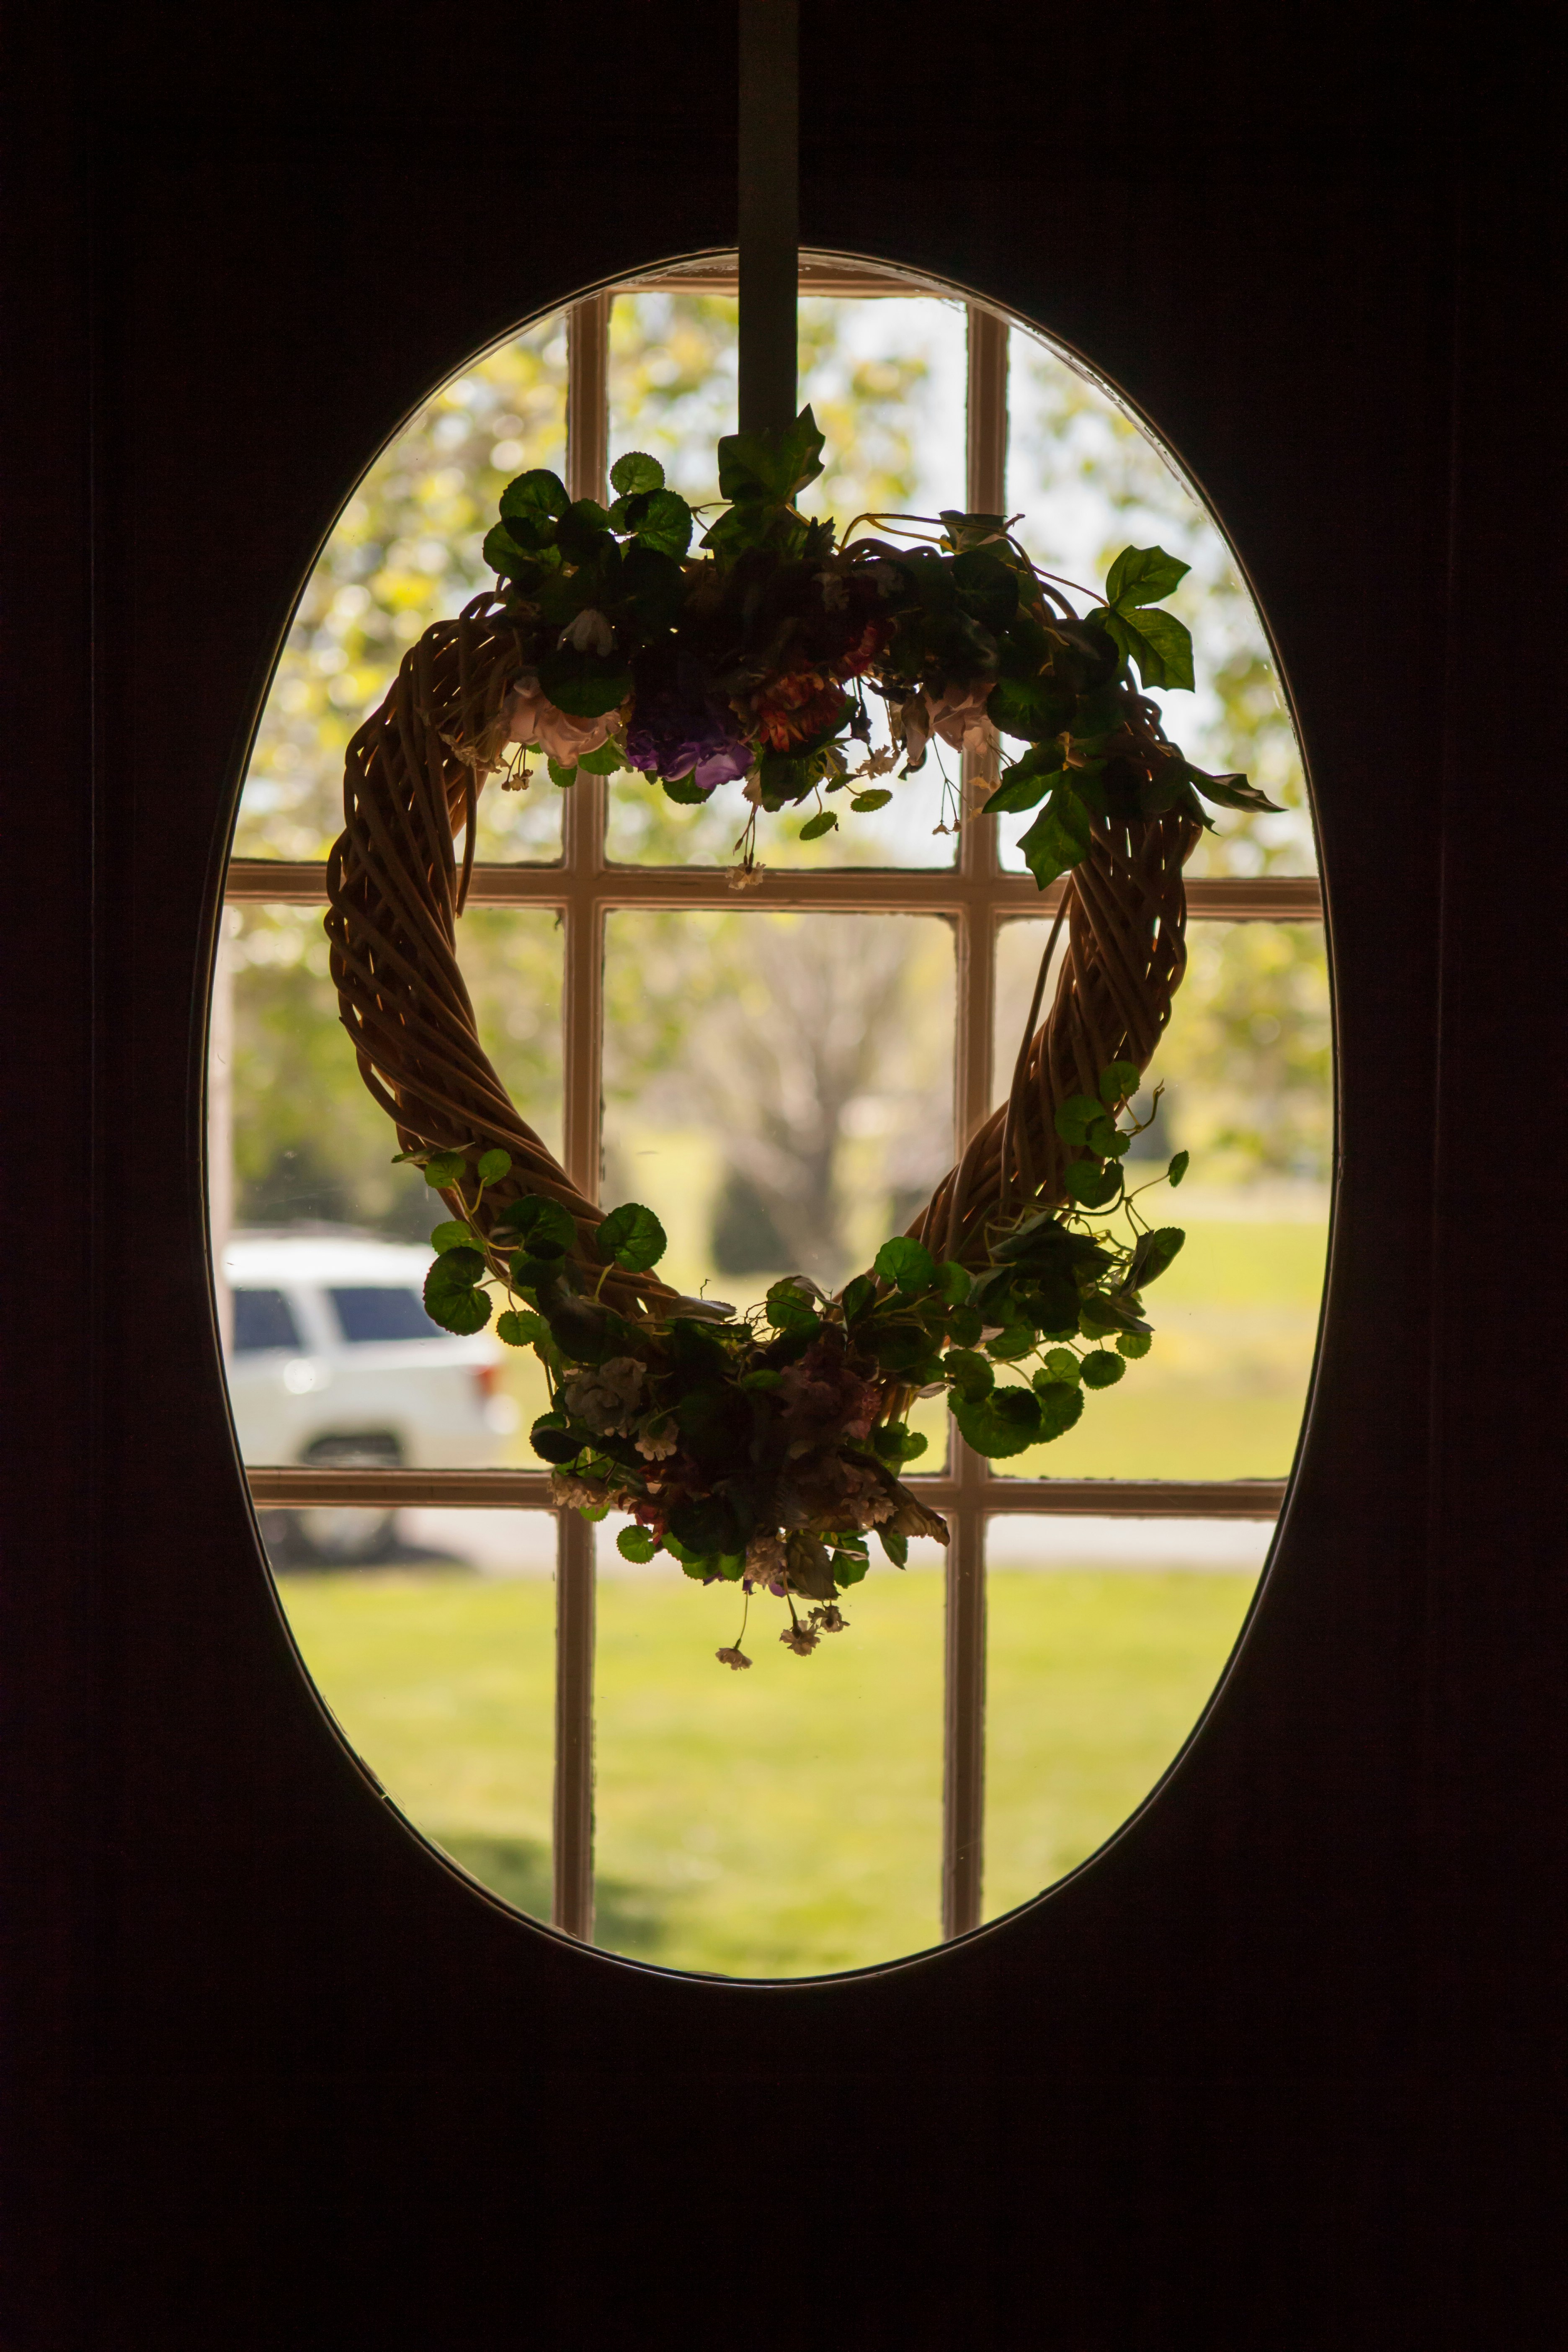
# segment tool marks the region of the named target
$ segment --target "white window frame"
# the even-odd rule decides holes
[[[950,1939],[981,1924],[984,1790],[985,1522],[1000,1514],[1275,1518],[1283,1500],[1284,1480],[1190,1482],[1001,1477],[952,1430],[947,1470],[910,1480],[947,1518],[942,1933]],[[563,855],[554,864],[475,865],[468,904],[554,908],[563,933],[563,1164],[579,1190],[596,1198],[601,1176],[605,939],[608,914],[635,908],[736,908],[724,870],[611,865],[606,856],[605,781],[583,779],[563,800]],[[996,949],[1004,921],[1055,913],[1062,885],[1041,895],[1030,877],[1000,867],[995,826],[964,824],[952,869],[770,869],[748,909],[935,914],[952,925],[956,950],[955,1140],[959,1151],[992,1110]],[[558,1511],[552,1925],[584,1941],[593,1936],[593,1820],[595,1528],[574,1510]],[[548,1472],[247,1465],[256,1507],[335,1506],[552,1508]],[[967,493],[971,510],[1004,511],[1009,321],[981,304],[968,303]],[[574,305],[568,315],[567,463],[572,495],[602,497],[606,486],[609,289]],[[1192,918],[1225,921],[1321,919],[1321,892],[1316,877],[1192,879],[1187,906]],[[233,859],[226,881],[226,904],[325,903],[325,864]],[[801,291],[845,296],[939,295],[942,289],[852,262],[803,257]],[[733,292],[734,257],[724,256],[635,281],[637,288]]]

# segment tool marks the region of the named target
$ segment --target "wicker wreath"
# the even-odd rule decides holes
[[[584,1195],[516,1108],[483,1048],[458,955],[458,928],[471,873],[478,797],[501,763],[508,699],[523,652],[498,597],[479,595],[454,620],[433,625],[405,656],[389,695],[347,747],[344,830],[329,856],[331,971],[364,1084],[393,1121],[405,1152],[502,1150],[513,1163],[508,1176],[487,1189],[480,1229],[489,1232],[513,1200],[543,1195],[570,1213],[587,1262],[605,1211]],[[1100,1071],[1119,1063],[1146,1069],[1164,1032],[1185,967],[1184,867],[1201,834],[1195,820],[1177,811],[1153,819],[1095,824],[1089,856],[1071,872],[1042,963],[1026,1035],[1007,1100],[982,1127],[908,1231],[944,1258],[963,1262],[988,1224],[1015,1203],[1060,1204],[1072,1150],[1058,1130],[1057,1113],[1069,1097],[1095,1095]],[[679,1295],[655,1276],[610,1267],[600,1292],[627,1314],[669,1308]],[[1049,966],[1062,929],[1068,941],[1054,999],[1044,1021],[1034,1026]]]
[[[540,1356],[552,1400],[531,1433],[562,1504],[632,1517],[617,1542],[630,1559],[668,1549],[692,1576],[767,1586],[790,1607],[783,1639],[802,1654],[843,1624],[837,1596],[867,1572],[869,1534],[902,1566],[911,1535],[948,1536],[944,1523],[897,1475],[926,1444],[907,1421],[912,1397],[945,1391],[962,1434],[984,1455],[1014,1454],[1074,1426],[1087,1390],[1111,1385],[1151,1344],[1142,1296],[1184,1240],[1143,1217],[1120,1168],[1139,1123],[1121,1124],[1166,1025],[1185,964],[1184,868],[1206,820],[1202,802],[1268,806],[1246,778],[1205,776],[1165,738],[1149,685],[1191,684],[1191,645],[1178,621],[1155,608],[1185,568],[1160,550],[1126,550],[1110,570],[1104,606],[1083,619],[995,517],[942,513],[934,541],[919,518],[858,518],[904,526],[912,551],[808,520],[793,501],[819,467],[822,439],[807,409],[785,436],[735,436],[719,445],[722,514],[689,557],[695,515],[643,453],[616,460],[608,510],[538,468],[509,487],[485,551],[501,583],[421,636],[346,755],[345,825],[327,868],[331,971],[363,1081],[452,1214],[437,1231],[426,1306],[450,1330],[480,1329],[504,1290],[497,1335]],[[998,745],[1004,733],[1027,743],[985,803],[987,811],[1040,809],[1021,845],[1038,883],[1067,875],[1009,1092],[911,1225],[832,1299],[804,1276],[784,1276],[748,1315],[679,1293],[655,1273],[665,1238],[653,1212],[633,1202],[604,1213],[520,1116],[482,1046],[457,950],[483,790],[495,772],[542,750],[559,785],[626,763],[659,779],[678,802],[748,775],[743,879],[753,876],[754,814],[819,797],[804,837],[837,824],[821,797],[847,790],[858,811],[890,797],[863,780],[919,767],[934,735],[956,748]],[[867,688],[882,698],[892,748],[874,751]],[[1037,1019],[1056,948],[1066,944],[1051,1006]],[[1027,1386],[995,1378],[1034,1359]],[[1094,1221],[1107,1209],[1125,1218],[1124,1236]]]

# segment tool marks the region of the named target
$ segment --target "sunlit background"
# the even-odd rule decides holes
[[[778,1976],[869,1964],[938,1937],[943,1600],[935,1551],[857,1589],[850,1635],[803,1661],[768,1643],[749,1675],[721,1673],[712,1651],[734,1637],[735,1591],[695,1589],[667,1561],[634,1570],[616,1554],[601,1529],[596,1714],[597,1939],[608,1948],[687,1969]],[[739,898],[733,911],[623,910],[605,943],[605,1196],[647,1200],[668,1226],[673,1276],[743,1304],[787,1270],[837,1283],[922,1202],[952,1152],[952,935],[930,916],[773,914]],[[1155,1349],[1062,1441],[998,1469],[1095,1477],[1283,1476],[1298,1441],[1321,1296],[1331,1134],[1329,1003],[1321,925],[1193,923],[1190,970],[1150,1082],[1164,1085],[1147,1153],[1194,1155],[1175,1214],[1190,1239],[1159,1291]],[[475,1340],[416,1376],[400,1369],[396,1337],[357,1353],[334,1320],[333,1287],[416,1285],[432,1210],[363,1085],[338,1021],[318,910],[279,904],[227,913],[215,1042],[232,1145],[232,1247],[294,1320],[237,1329],[230,1387],[247,1458],[337,1460],[326,1391],[300,1388],[281,1437],[247,1400],[273,1346],[384,1384],[395,1460],[535,1464],[525,1433],[544,1395],[534,1360]],[[477,1876],[527,1912],[549,1915],[554,1525],[545,1513],[264,1514],[264,1531],[301,1652],[342,1727],[413,1822]],[[1159,1780],[1222,1672],[1253,1592],[1268,1530],[1253,1523],[995,1518],[990,1535],[985,1916],[1022,1903],[1093,1852]],[[342,749],[421,631],[490,583],[479,549],[504,482],[529,465],[564,466],[565,330],[557,316],[473,363],[414,418],[358,485],[305,592],[267,705],[237,824],[237,856],[318,860],[340,828]],[[1167,698],[1173,731],[1204,765],[1247,770],[1286,805],[1279,817],[1226,816],[1193,862],[1194,874],[1311,873],[1315,861],[1300,764],[1258,616],[1220,535],[1152,442],[1100,389],[1015,329],[1007,494],[1036,561],[1094,589],[1120,546],[1158,541],[1194,566],[1173,603],[1194,632],[1198,691]],[[964,309],[914,299],[802,301],[801,380],[828,437],[828,468],[811,502],[838,517],[964,503]],[[616,298],[611,318],[611,450],[650,448],[689,497],[713,496],[713,441],[734,424],[735,305],[716,297],[658,292]],[[488,1049],[526,1118],[561,1148],[560,936],[548,911],[478,908],[464,919],[461,956]],[[764,821],[765,863],[946,865],[955,854],[934,763],[883,812],[804,844],[798,816]],[[736,785],[691,811],[625,777],[611,784],[610,855],[623,862],[725,863],[747,814]],[[479,856],[547,860],[560,854],[560,797],[541,782],[481,802]],[[1005,1091],[1046,927],[1023,919],[1004,929],[997,977],[997,1091]],[[371,1239],[406,1244],[408,1275],[367,1274]],[[944,1408],[923,1422],[941,1462]]]

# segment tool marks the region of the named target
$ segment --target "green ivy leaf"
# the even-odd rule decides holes
[[[1093,1210],[1105,1207],[1117,1198],[1122,1188],[1121,1166],[1115,1162],[1103,1166],[1090,1159],[1072,1162],[1064,1172],[1064,1185],[1070,1197],[1081,1206]]]
[[[657,1265],[668,1246],[666,1232],[653,1211],[641,1203],[624,1204],[610,1213],[597,1227],[595,1244],[602,1260],[612,1261],[626,1271],[645,1271]]]
[[[1103,626],[1126,658],[1136,662],[1144,688],[1194,688],[1193,644],[1186,627],[1172,614],[1157,610],[1137,613],[1135,618],[1116,610],[1104,615]]]
[[[1065,785],[1058,787],[1034,823],[1021,837],[1018,845],[1039,889],[1043,889],[1080,863],[1089,852],[1091,838],[1089,816],[1075,792]]]
[[[530,1257],[551,1260],[562,1258],[576,1246],[576,1228],[572,1216],[562,1203],[544,1196],[528,1195],[510,1203],[499,1213],[494,1231],[495,1237],[504,1247],[523,1249]]]
[[[1106,579],[1106,604],[1113,607],[1142,607],[1159,603],[1171,594],[1191,567],[1157,546],[1146,549],[1126,548],[1115,558]]]
[[[1076,1383],[1080,1376],[1080,1359],[1069,1349],[1059,1347],[1047,1350],[1041,1370],[1034,1376],[1037,1391],[1046,1384]]]
[[[986,1345],[986,1353],[995,1360],[1005,1362],[1015,1361],[1032,1352],[1037,1343],[1036,1329],[1030,1322],[1018,1322],[1006,1325]]]
[[[972,1348],[979,1342],[983,1335],[985,1319],[978,1308],[967,1303],[950,1309],[943,1319],[946,1331],[950,1339],[961,1348]]]
[[[1083,1391],[1078,1383],[1057,1382],[1036,1393],[1040,1419],[1039,1442],[1051,1443],[1066,1433],[1081,1419],[1083,1408]]]
[[[1056,1111],[1053,1122],[1057,1134],[1070,1146],[1084,1147],[1088,1142],[1091,1127],[1104,1118],[1101,1105],[1095,1097],[1085,1095],[1076,1095],[1066,1099]]]
[[[1145,1332],[1123,1332],[1117,1337],[1116,1345],[1119,1351],[1125,1358],[1135,1360],[1142,1358],[1148,1354],[1152,1344],[1152,1334]]]
[[[503,576],[510,577],[531,560],[527,551],[521,547],[505,523],[496,523],[486,535],[481,552],[483,564]]]
[[[515,1348],[533,1347],[549,1340],[549,1328],[542,1317],[525,1309],[505,1311],[496,1319],[496,1335],[504,1344]]]
[[[901,1569],[907,1567],[908,1554],[908,1539],[903,1536],[880,1527],[877,1530],[879,1542],[886,1556],[894,1565]]]
[[[1005,771],[998,785],[984,803],[982,814],[992,815],[1023,813],[1037,807],[1048,793],[1064,782],[1066,771],[1043,768],[1037,770],[1026,760]]]
[[[621,1529],[616,1538],[616,1548],[621,1556],[631,1562],[645,1563],[654,1557],[658,1548],[657,1542],[647,1529],[637,1525]]]
[[[463,1221],[448,1220],[438,1223],[430,1235],[430,1246],[439,1255],[458,1247],[472,1245],[471,1229]]]
[[[839,1303],[846,1326],[853,1323],[875,1303],[876,1285],[871,1276],[861,1275],[854,1278],[846,1287]]]
[[[477,1171],[481,1183],[488,1185],[496,1183],[510,1172],[512,1163],[510,1154],[499,1147],[485,1150],[477,1162]]]
[[[468,1336],[484,1328],[490,1318],[491,1302],[488,1294],[475,1286],[486,1272],[486,1262],[480,1251],[461,1245],[439,1255],[426,1273],[423,1294],[426,1311],[439,1327],[459,1336]]]
[[[612,487],[621,497],[629,497],[658,490],[665,484],[665,472],[661,463],[648,453],[632,450],[620,456],[611,467],[609,479]]]
[[[1170,1161],[1167,1171],[1167,1180],[1173,1188],[1178,1187],[1188,1170],[1190,1162],[1190,1153],[1184,1150],[1176,1153]]]
[[[1141,1077],[1140,1066],[1129,1061],[1117,1061],[1109,1065],[1100,1074],[1099,1087],[1101,1099],[1109,1109],[1130,1098],[1136,1090]]]
[[[425,1163],[425,1181],[433,1189],[447,1189],[458,1183],[467,1173],[467,1156],[461,1151],[442,1151],[432,1155]]]
[[[790,1277],[774,1284],[767,1292],[765,1305],[767,1318],[772,1328],[781,1332],[806,1332],[820,1328],[820,1318],[811,1296]]]
[[[546,516],[558,520],[569,513],[573,500],[559,477],[548,469],[535,468],[513,479],[502,489],[499,509],[503,518],[513,517],[531,520]]]
[[[974,1451],[989,1459],[1003,1458],[1024,1451],[1041,1438],[1040,1403],[1032,1389],[1011,1387],[994,1391],[974,1402],[961,1397],[952,1402],[952,1411],[963,1436]]]
[[[689,503],[675,491],[660,488],[652,494],[636,530],[637,544],[678,562],[686,557],[693,531],[693,515]]]
[[[830,1564],[835,1582],[841,1589],[847,1589],[864,1579],[868,1570],[868,1557],[864,1553],[857,1553],[843,1549],[833,1552]]]
[[[994,1375],[991,1362],[984,1355],[969,1349],[952,1349],[942,1359],[942,1371],[952,1387],[968,1402],[977,1402],[990,1393],[994,1385]]]
[[[1084,1357],[1081,1363],[1081,1376],[1084,1385],[1092,1390],[1105,1389],[1113,1385],[1124,1376],[1126,1366],[1121,1355],[1095,1349]]]
[[[955,1260],[944,1260],[936,1268],[937,1285],[944,1299],[954,1307],[968,1301],[973,1286],[973,1277],[967,1269]]]
[[[925,1244],[906,1235],[887,1241],[879,1251],[873,1265],[879,1278],[913,1297],[934,1286],[938,1275],[933,1256]]]
[[[1278,813],[1279,805],[1270,801],[1261,789],[1252,784],[1243,773],[1212,775],[1190,767],[1186,777],[1203,796],[1222,805],[1246,810]]]
[[[1184,1246],[1186,1234],[1182,1228],[1163,1227],[1146,1232],[1140,1236],[1121,1287],[1128,1291],[1140,1290],[1165,1271]]]

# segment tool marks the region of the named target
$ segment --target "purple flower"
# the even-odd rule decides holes
[[[754,756],[730,706],[712,691],[698,666],[683,660],[674,679],[645,687],[640,680],[625,743],[629,764],[673,782],[689,777],[704,794],[750,772]]]

